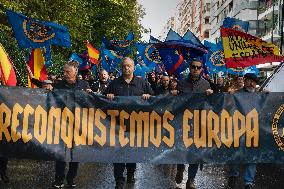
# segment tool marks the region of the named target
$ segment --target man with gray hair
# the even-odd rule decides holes
[[[78,79],[78,63],[75,61],[71,61],[67,63],[63,66],[64,72],[64,78],[63,80],[59,80],[52,85],[50,84],[45,87],[45,88],[49,90],[58,89],[81,90],[83,90],[87,92],[91,92],[88,82]],[[53,184],[53,188],[64,188],[65,172],[66,162],[62,161],[56,161],[55,168],[55,180]],[[69,168],[68,172],[66,176],[67,183],[67,187],[76,187],[74,180],[75,176],[76,178],[79,163],[77,162],[70,162],[69,164]]]
[[[104,94],[106,94],[106,95],[109,100],[113,100],[115,96],[141,96],[145,100],[149,99],[153,92],[149,83],[144,80],[144,79],[137,77],[133,74],[134,70],[134,62],[131,58],[127,57],[123,60],[121,67],[122,69],[122,76],[112,81],[107,88]],[[134,174],[136,169],[136,164],[134,163],[114,163],[114,175],[116,183],[116,189],[123,189],[124,187],[125,180],[123,176],[123,173],[126,167],[127,170],[127,183],[131,183],[130,184],[135,182]]]

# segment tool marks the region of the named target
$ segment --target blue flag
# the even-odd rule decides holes
[[[134,33],[133,32],[129,32],[128,35],[125,40],[132,41],[134,40]]]
[[[184,34],[183,39],[186,43],[190,43],[196,47],[198,47],[202,49],[206,49],[206,48],[196,36],[189,30]]]
[[[86,70],[90,68],[90,67],[87,60],[75,53],[73,53],[69,59],[70,60],[77,61],[79,64],[79,70]]]
[[[152,36],[150,36],[149,44],[150,43],[154,43],[152,44],[159,43],[163,43],[154,37]]]
[[[52,58],[51,51],[51,47],[49,46],[45,46],[47,47],[41,47],[42,51],[45,61],[45,66],[47,67],[51,67],[53,63]]]
[[[194,34],[189,30],[187,31],[183,37],[182,37],[177,33],[171,29],[170,29],[164,42],[160,42],[160,41],[152,37],[151,39],[150,37],[150,41],[154,43],[157,48],[163,46],[163,47],[172,48],[182,47],[182,48],[186,47],[189,48],[197,53],[199,52],[200,55],[203,56],[203,54],[208,52],[206,48]]]
[[[166,70],[169,75],[174,75],[180,78],[180,73],[186,70],[191,62],[193,58],[202,58],[204,54],[208,52],[206,48],[193,33],[189,31],[182,37],[177,33],[171,29],[170,29],[164,42],[158,40],[151,36],[150,40],[155,47],[157,48],[161,57],[162,62],[164,65]]]
[[[161,58],[159,54],[159,52],[155,47],[154,45],[145,43],[135,43],[135,47],[136,47],[138,52],[137,57],[138,58],[142,60],[145,65],[146,66],[151,69],[156,67],[157,65],[161,63]]]
[[[129,33],[125,38],[125,40],[118,40],[114,38],[115,39],[109,40],[108,40],[104,37],[102,40],[103,43],[106,49],[110,50],[114,50],[119,56],[129,56],[127,55],[131,54],[131,46],[134,40],[134,36],[133,32],[129,32]]]
[[[158,73],[167,73],[166,69],[164,64],[162,63],[163,64],[158,64],[155,68],[155,72]]]
[[[152,70],[147,67],[137,63],[136,62],[134,74],[137,76],[142,76],[140,77],[146,78],[146,74]]]
[[[226,17],[223,22],[223,27],[226,28],[231,28],[237,30],[243,31],[244,32],[248,32],[249,24],[249,22],[248,21],[244,21],[237,19],[236,18]]]
[[[180,35],[171,29],[170,29],[165,40],[166,41],[179,41],[183,39]]]
[[[205,65],[210,76],[212,76],[212,74],[215,74],[219,72],[226,72],[227,70],[225,63],[224,55],[222,46],[206,41],[204,41],[204,45],[209,49],[209,53],[204,55],[205,57]]]
[[[114,71],[118,71],[121,63],[122,61],[122,57],[116,54],[113,50],[109,50],[105,48],[104,44],[103,44],[100,50],[101,64],[102,68],[106,70],[107,72]]]
[[[188,68],[191,61],[191,57],[192,58],[195,56],[191,56],[191,53],[189,49],[185,48],[177,48],[179,49],[173,48],[160,48],[159,51],[163,63],[168,74],[173,75],[174,75],[179,78],[180,77],[180,73],[184,71]]]
[[[45,46],[49,46],[53,44],[70,48],[71,46],[71,41],[69,33],[67,27],[62,26],[52,22],[42,21],[30,18],[18,13],[14,12],[10,10],[7,10],[6,13],[8,17],[8,20],[11,25],[20,48],[34,48],[32,49],[39,48]]]
[[[222,41],[216,44],[206,41],[204,41],[204,45],[209,49],[209,53],[205,55],[204,54],[205,65],[207,73],[211,76],[214,74],[217,74],[221,72],[225,74],[226,73],[234,75],[244,75],[247,73],[254,73],[258,75],[259,73],[258,69],[254,66],[249,67],[245,68],[227,68],[225,64],[225,61],[223,47]]]

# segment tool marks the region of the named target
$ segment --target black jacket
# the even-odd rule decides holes
[[[108,86],[110,82],[108,81],[105,83],[99,82],[101,81],[95,81],[97,82],[92,82],[90,85],[91,88],[93,92],[100,93],[98,94],[103,94],[106,89]]]
[[[105,94],[113,94],[116,96],[141,96],[144,94],[148,94],[153,95],[153,92],[151,87],[149,83],[144,80],[143,78],[139,78],[135,76],[133,78],[129,84],[124,80],[122,76],[112,81],[107,88],[104,93]]]
[[[162,94],[169,94],[170,92],[170,90],[168,89],[166,89],[162,86],[158,86],[160,87],[156,88],[155,93],[156,96]]]
[[[65,80],[59,80],[54,83],[53,86],[56,89],[66,89],[83,90],[90,89],[88,82],[78,79],[77,79],[75,83],[71,84],[69,83]]]

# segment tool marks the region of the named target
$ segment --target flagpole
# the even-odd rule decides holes
[[[284,4],[283,0],[281,0],[280,4],[281,2],[281,20],[280,18],[281,22],[280,25],[281,29],[280,27],[281,36],[280,49],[281,56],[282,55],[283,55],[282,49],[283,43],[283,27],[284,13],[284,5],[282,4]]]
[[[273,7],[272,14],[272,30],[271,39],[271,43],[273,43],[274,39],[273,41],[274,33],[273,35],[274,31],[274,0],[272,0],[272,7],[273,5],[272,9]]]
[[[150,33],[149,42],[150,44],[151,32],[151,28],[148,29],[150,29]]]

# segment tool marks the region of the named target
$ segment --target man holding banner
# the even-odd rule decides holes
[[[91,92],[88,82],[81,80],[80,81],[77,77],[78,73],[78,63],[75,61],[71,61],[64,65],[64,79],[54,83],[54,86],[47,86],[46,88],[50,90],[54,89],[58,89],[83,90],[87,92]],[[65,172],[66,162],[62,161],[56,161],[55,168],[55,182],[53,183],[53,187],[56,188],[60,188],[64,187]],[[68,172],[66,176],[67,184],[68,187],[76,187],[76,185],[74,181],[75,176],[76,178],[79,163],[77,162],[70,162],[69,164],[69,168]]]
[[[256,85],[258,82],[259,81],[257,77],[254,73],[246,73],[244,77],[244,87],[236,92],[240,92],[249,93],[257,92],[256,89]],[[256,164],[249,163],[251,164],[245,164],[245,170],[244,177],[245,189],[251,189],[254,181],[254,178],[256,174]],[[237,177],[239,176],[239,165],[235,164],[230,164],[232,165],[229,165],[229,176],[228,186],[231,188],[236,188],[236,186]],[[237,188],[241,188],[239,187],[237,187]]]
[[[190,66],[190,74],[188,78],[179,82],[178,85],[178,89],[179,93],[205,93],[208,95],[212,94],[214,92],[210,89],[210,85],[209,82],[202,78],[201,74],[202,72],[203,63],[199,60],[193,60]],[[188,180],[186,184],[186,189],[194,189],[196,188],[194,182],[196,174],[198,170],[198,164],[189,164],[188,171]],[[183,173],[185,168],[185,164],[178,164],[177,166],[177,170],[176,177],[175,179],[177,184],[181,183],[183,179]]]
[[[143,78],[139,78],[134,75],[134,61],[130,58],[126,57],[123,61],[121,66],[122,68],[122,76],[116,79],[110,83],[105,92],[106,95],[108,99],[113,100],[115,96],[141,96],[145,100],[149,99],[153,92],[149,83],[146,82]],[[126,167],[127,170],[127,183],[132,184],[135,182],[134,174],[136,169],[136,163],[114,163],[114,175],[116,183],[116,189],[123,189],[124,187],[125,180],[123,176],[123,173]]]

